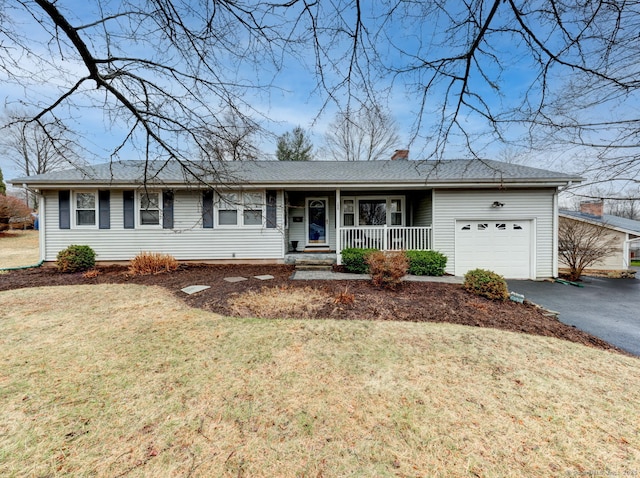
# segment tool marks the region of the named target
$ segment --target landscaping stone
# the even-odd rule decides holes
[[[259,280],[271,280],[275,278],[273,275],[258,275],[256,276],[253,277]]]
[[[210,286],[202,285],[192,285],[181,289],[181,291],[189,295],[190,295],[206,290],[210,288]]]
[[[224,280],[231,283],[235,283],[248,280],[248,279],[244,277],[237,276],[235,277],[225,277]]]

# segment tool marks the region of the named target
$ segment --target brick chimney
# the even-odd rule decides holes
[[[603,215],[603,200],[584,201],[580,203],[580,213],[590,215],[592,216],[601,218]]]
[[[408,160],[409,158],[409,150],[402,149],[404,150],[395,150],[394,154],[392,155],[391,160]]]

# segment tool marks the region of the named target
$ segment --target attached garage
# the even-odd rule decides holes
[[[530,220],[497,220],[457,220],[455,238],[455,275],[460,276],[464,275],[467,271],[478,268],[491,270],[508,278],[515,278],[526,279],[536,277],[533,273],[534,255],[534,223]]]

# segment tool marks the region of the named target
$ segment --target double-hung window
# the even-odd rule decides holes
[[[96,226],[96,192],[77,192],[75,195],[75,214],[76,226]]]
[[[156,226],[161,224],[161,209],[162,205],[161,198],[161,193],[157,192],[144,192],[140,194],[140,201],[139,220],[141,226]]]
[[[389,200],[390,206],[389,217],[391,226],[403,226],[403,200],[400,198],[392,198]]]
[[[217,207],[217,220],[219,226],[262,226],[264,222],[265,210],[265,201],[263,192],[232,192],[228,193],[219,193]]]
[[[263,208],[264,201],[262,193],[258,192],[245,192],[243,195],[243,225],[248,226],[261,226],[263,221]]]
[[[355,199],[343,199],[343,226],[348,227],[355,225]]]
[[[239,198],[237,193],[223,193],[219,195],[218,210],[218,224],[221,226],[238,226],[238,218]]]

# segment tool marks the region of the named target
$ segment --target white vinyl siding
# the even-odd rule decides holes
[[[532,267],[534,278],[553,277],[554,241],[554,222],[553,199],[556,189],[488,190],[433,190],[433,248],[448,256],[446,272],[455,274],[455,257],[456,221],[468,220],[473,221],[487,220],[496,221],[501,220],[508,221],[529,220],[535,229],[532,233],[532,254],[534,263]],[[503,207],[492,209],[491,205],[496,201],[503,203]]]
[[[128,261],[141,251],[160,252],[171,254],[178,260],[190,260],[261,259],[278,260],[284,258],[283,220],[283,194],[279,190],[277,197],[277,227],[221,228],[206,229],[202,227],[202,192],[197,190],[185,191],[175,190],[174,201],[174,229],[144,228],[136,225],[136,229],[123,229],[123,199],[121,190],[112,190],[110,197],[111,225],[110,229],[87,229],[75,228],[60,230],[58,223],[59,216],[57,191],[45,191],[43,200],[45,211],[46,230],[45,261],[55,261],[58,252],[73,244],[90,245],[95,251],[97,261]]]

